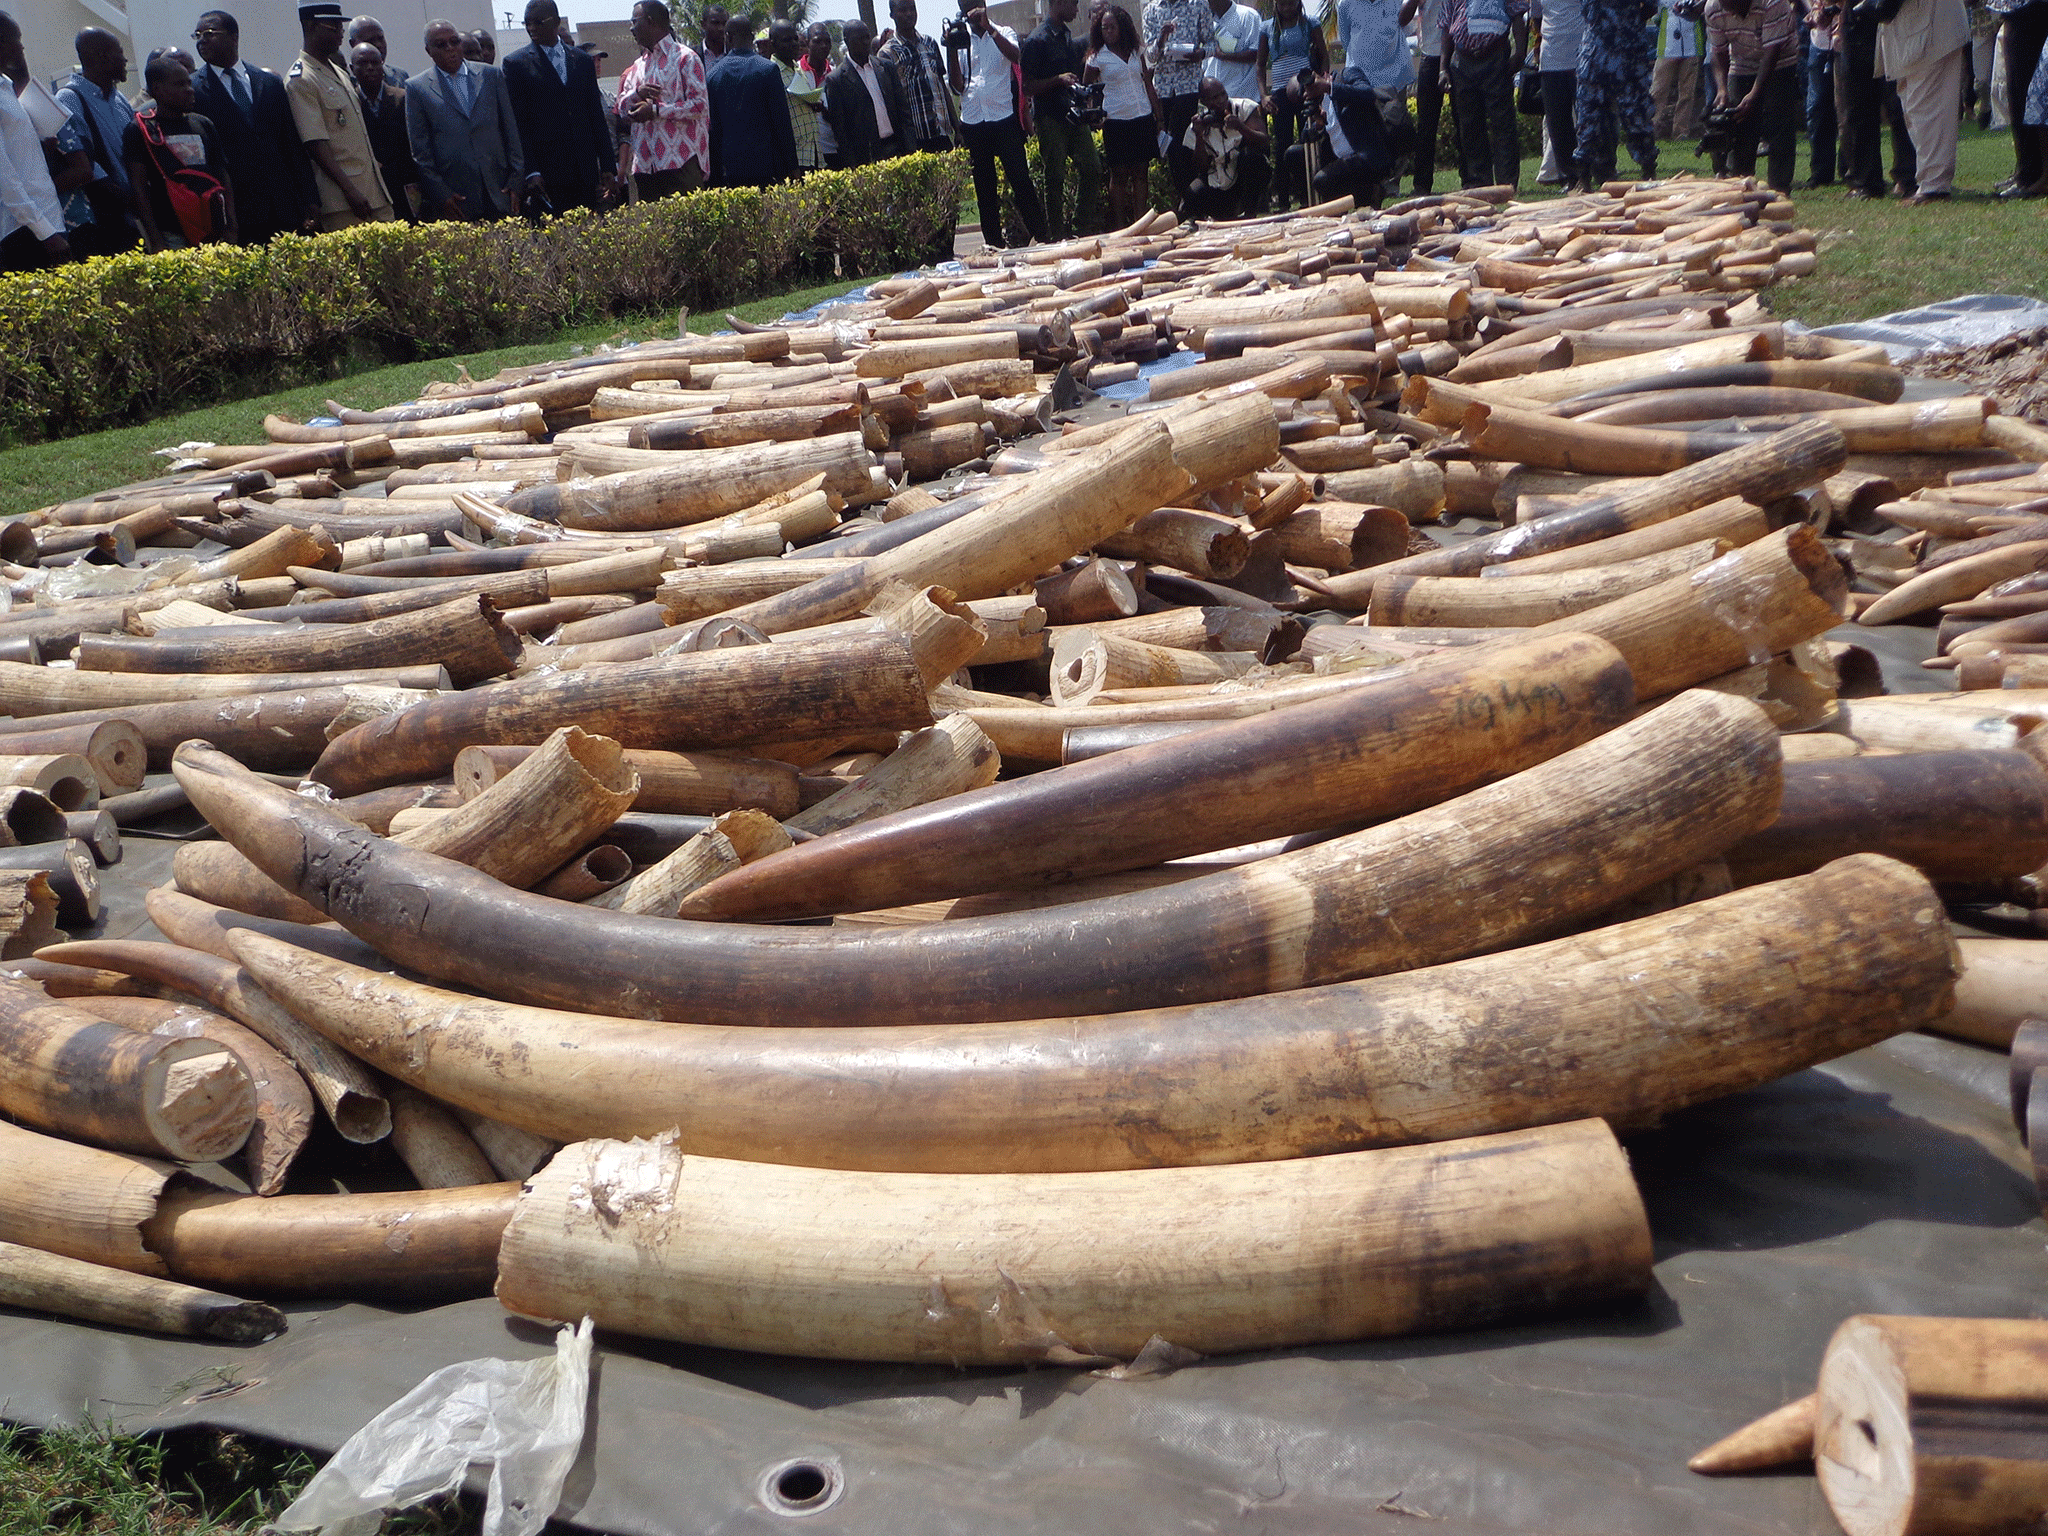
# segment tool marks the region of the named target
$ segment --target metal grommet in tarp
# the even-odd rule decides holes
[[[757,1487],[757,1496],[761,1504],[772,1513],[793,1518],[810,1516],[829,1508],[838,1501],[845,1488],[845,1479],[838,1459],[831,1457],[799,1457],[772,1466],[761,1475]]]

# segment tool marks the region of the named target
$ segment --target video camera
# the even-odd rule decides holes
[[[1104,105],[1104,85],[1100,82],[1075,87],[1069,91],[1065,114],[1068,124],[1077,128],[1094,128],[1106,121],[1107,115]]]
[[[969,25],[964,17],[956,15],[941,22],[941,44],[948,49],[966,49],[971,47],[972,37]]]
[[[1733,149],[1737,122],[1733,107],[1722,105],[1708,112],[1696,156],[1704,155],[1719,159]]]

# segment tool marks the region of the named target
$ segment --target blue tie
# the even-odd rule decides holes
[[[456,78],[459,98],[465,115],[469,115],[473,109],[475,94],[475,78],[466,67],[457,72]]]
[[[252,104],[248,93],[235,70],[229,68],[224,75],[229,93],[245,117],[253,118]]]
[[[558,44],[549,50],[549,55],[559,79],[566,85],[566,48],[562,45]]]

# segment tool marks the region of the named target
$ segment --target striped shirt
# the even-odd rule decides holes
[[[1774,68],[1789,69],[1798,65],[1794,15],[1790,0],[1750,0],[1747,15],[1739,15],[1722,0],[1708,0],[1705,18],[1711,51],[1717,56],[1726,51],[1732,76],[1755,76],[1765,51],[1777,44],[1778,50]]]
[[[1268,18],[1263,25],[1269,56],[1269,80],[1274,91],[1279,92],[1303,70],[1311,66],[1311,49],[1310,36],[1313,24],[1304,17],[1293,24],[1284,27],[1276,19]]]

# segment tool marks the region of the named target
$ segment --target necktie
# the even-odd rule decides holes
[[[466,68],[457,73],[458,93],[465,114],[472,113],[475,97],[475,79]]]
[[[549,51],[551,61],[561,82],[566,85],[566,51],[563,46],[558,45]]]
[[[229,93],[234,101],[245,117],[253,117],[252,103],[247,90],[241,81],[237,71],[230,69],[223,73]]]

